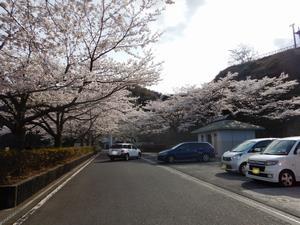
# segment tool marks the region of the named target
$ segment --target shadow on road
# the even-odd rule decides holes
[[[250,190],[255,193],[267,196],[286,197],[288,197],[300,199],[300,183],[298,182],[295,186],[286,188],[287,187],[283,187],[279,184],[252,180],[254,181],[250,181],[242,183],[241,186],[246,190]]]
[[[197,161],[193,160],[194,161],[186,160],[181,160],[183,161],[178,161],[171,163],[161,161],[157,161],[157,164],[173,166],[180,165],[205,165],[205,164],[207,165],[212,163],[214,164],[217,162],[213,161],[205,162],[201,161]]]
[[[222,172],[220,173],[216,173],[215,176],[219,178],[230,180],[236,180],[249,181],[249,179],[244,176],[243,176],[236,172]]]
[[[113,161],[109,159],[109,158],[106,154],[102,154],[100,153],[98,157],[95,159],[93,163],[115,163],[124,161],[122,162],[126,163],[126,160],[125,160],[121,158],[117,158],[113,160]],[[132,161],[137,162],[142,160],[138,160],[134,158],[135,159],[131,159],[127,162],[134,162]]]

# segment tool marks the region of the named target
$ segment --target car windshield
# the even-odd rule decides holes
[[[275,140],[267,147],[263,153],[263,154],[270,155],[288,155],[290,151],[296,142],[297,141],[291,140]]]
[[[182,145],[184,143],[180,143],[176,145],[171,148],[171,149],[175,149]]]
[[[125,148],[130,148],[130,145],[119,144],[115,144],[111,146],[112,149],[116,149]]]
[[[243,151],[247,150],[253,146],[256,142],[254,141],[247,141],[243,142],[237,146],[233,149],[230,151],[235,152],[245,152]]]

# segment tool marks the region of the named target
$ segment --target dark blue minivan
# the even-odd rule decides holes
[[[210,144],[206,142],[185,142],[177,145],[169,149],[159,152],[158,155],[157,160],[171,163],[178,160],[197,160],[206,162],[215,157],[215,151],[214,147]]]

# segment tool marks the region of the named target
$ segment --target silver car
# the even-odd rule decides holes
[[[222,160],[222,168],[228,171],[238,172],[243,175],[246,175],[247,162],[249,157],[255,154],[259,154],[260,153],[274,140],[276,139],[273,138],[262,138],[258,139],[251,139],[243,142],[231,150],[224,153],[221,160]]]

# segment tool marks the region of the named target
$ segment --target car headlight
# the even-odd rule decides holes
[[[272,166],[278,164],[278,161],[266,161],[265,165],[268,166]]]
[[[242,155],[243,154],[239,154],[234,156],[233,155],[232,160],[236,160],[240,158]]]

